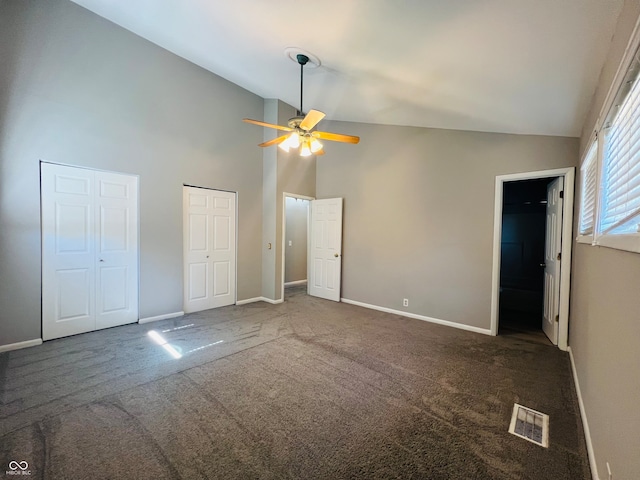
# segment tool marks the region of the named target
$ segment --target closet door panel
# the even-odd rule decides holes
[[[138,318],[138,223],[137,213],[138,185],[137,177],[109,172],[96,172],[96,189],[95,214],[97,219],[95,235],[96,241],[96,328],[101,329],[136,322]]]
[[[95,245],[93,236],[94,214],[93,207],[94,171],[43,163],[41,171],[42,257],[42,303],[43,339],[47,340],[89,331],[95,330]]]
[[[184,239],[184,311],[188,313],[235,304],[236,300],[236,193],[186,186],[183,191]]]

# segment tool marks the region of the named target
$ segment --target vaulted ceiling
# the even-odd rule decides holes
[[[609,45],[623,0],[322,0],[311,2],[284,0],[72,0],[78,4],[156,44],[263,97],[277,98],[297,107],[299,103],[299,66],[283,54],[286,47],[298,47],[319,56],[321,67],[305,70],[305,110],[312,108],[326,112],[328,119],[481,131],[569,136],[579,136]]]

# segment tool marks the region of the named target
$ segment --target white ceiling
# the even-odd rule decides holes
[[[284,55],[285,47],[297,46],[318,56],[323,64],[319,69],[305,69],[305,111],[312,108],[324,111],[329,119],[375,123],[498,132],[572,136],[579,136],[608,48],[623,0],[324,0],[310,1],[268,0],[73,0],[87,9],[265,98],[277,98],[299,107],[299,67]]]

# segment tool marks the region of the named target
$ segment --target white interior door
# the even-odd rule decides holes
[[[236,193],[185,186],[183,193],[184,217],[184,311],[188,313],[234,304],[236,293]]]
[[[138,223],[137,192],[138,182],[137,177],[107,172],[95,172],[96,258],[96,330],[136,322],[138,318]]]
[[[335,301],[340,301],[341,284],[342,214],[342,197],[333,199],[311,200],[310,205],[311,241],[308,282],[308,294]]]
[[[563,177],[559,177],[549,184],[547,195],[546,226],[545,257],[544,292],[543,330],[555,346],[558,342],[558,325],[560,282],[560,263],[562,232],[562,220],[563,200],[561,196],[563,189]]]
[[[44,163],[41,167],[42,251],[42,305],[43,339],[47,340],[138,321],[138,296],[137,177]]]

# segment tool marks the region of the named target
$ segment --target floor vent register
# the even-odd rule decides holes
[[[508,432],[543,447],[548,448],[549,415],[536,411],[518,404],[514,404],[513,412]]]

